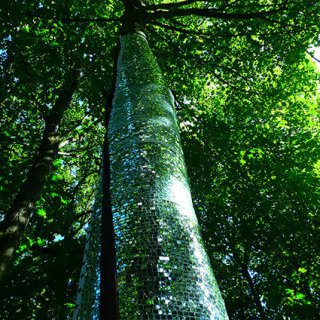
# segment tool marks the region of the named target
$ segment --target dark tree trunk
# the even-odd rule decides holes
[[[116,261],[115,238],[111,200],[110,187],[111,178],[110,165],[109,140],[108,136],[110,117],[113,99],[116,87],[117,67],[117,63],[120,46],[118,43],[115,51],[112,90],[107,99],[105,114],[105,121],[106,133],[104,141],[103,152],[102,188],[102,204],[101,227],[101,240],[100,263],[100,273],[101,277],[100,284],[100,320],[120,320],[116,270]],[[144,12],[140,0],[124,0],[125,12],[122,18],[121,34],[131,33],[144,30]]]
[[[255,287],[255,285],[247,267],[245,264],[241,263],[240,265],[242,273],[244,277],[248,283],[254,302],[258,311],[260,315],[260,319],[265,320],[267,320],[267,316],[263,307],[260,300],[260,297]]]
[[[117,63],[114,64],[114,78],[112,92],[107,99],[105,114],[105,118],[106,132],[104,140],[103,153],[102,188],[102,205],[101,228],[101,248],[100,269],[101,277],[100,288],[101,292],[100,301],[100,320],[119,320],[119,313],[118,298],[116,274],[116,262],[115,239],[113,223],[113,219],[110,189],[110,178],[111,180],[110,169],[109,140],[107,135],[110,118],[111,109],[115,86],[116,70]],[[117,59],[118,51],[117,49],[115,59]]]
[[[25,181],[22,185],[3,221],[0,226],[0,282],[3,280],[13,259],[15,252],[19,244],[20,238],[29,221],[36,203],[45,184],[49,176],[53,161],[58,153],[60,140],[58,130],[64,113],[70,104],[72,96],[77,86],[79,73],[76,71],[72,71],[66,75],[65,81],[61,89],[58,97],[51,111],[45,118],[45,126],[42,139],[37,153],[34,158],[33,163],[28,173]]]

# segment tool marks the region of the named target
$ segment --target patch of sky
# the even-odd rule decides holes
[[[320,47],[313,47],[315,46],[311,47],[308,51],[311,56],[312,56],[312,60],[316,63],[318,70],[320,70]]]
[[[54,238],[55,237],[53,241],[55,242],[59,242],[63,240],[64,238],[65,237],[60,234],[54,234]]]

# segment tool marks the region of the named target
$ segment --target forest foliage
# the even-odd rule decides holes
[[[312,56],[312,48],[319,46],[320,2],[311,0],[259,1],[155,1],[143,2],[146,15],[146,32],[149,42],[175,98],[183,146],[195,207],[208,253],[231,319],[320,319],[319,227],[320,189],[320,123],[319,72]],[[123,6],[120,1],[75,0],[69,1],[4,1],[0,3],[0,149],[0,222],[10,210],[37,156],[45,128],[69,78],[76,79],[71,101],[62,112],[57,135],[58,149],[28,225],[17,248],[13,265],[1,288],[0,319],[72,319],[86,231],[92,208],[101,162],[102,147],[105,129],[104,108],[112,87],[113,66]]]

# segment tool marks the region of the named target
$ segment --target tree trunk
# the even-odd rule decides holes
[[[247,267],[244,263],[240,263],[241,270],[245,279],[247,280],[253,299],[259,314],[260,314],[260,319],[265,320],[267,319],[267,317],[264,309],[260,300],[260,297],[257,291],[256,290],[255,285]]]
[[[9,210],[0,226],[0,282],[2,281],[13,259],[15,251],[18,247],[20,238],[27,225],[33,210],[42,190],[48,178],[54,160],[58,152],[60,139],[58,131],[64,111],[68,108],[73,94],[77,86],[78,78],[78,71],[73,71],[68,74],[53,108],[45,119],[45,126],[41,143],[30,170],[25,181],[22,185]]]
[[[120,319],[228,319],[224,304],[204,249],[192,203],[174,107],[174,101],[143,33],[135,30],[122,36],[118,65],[117,80],[109,129],[111,176],[111,189],[117,260],[117,275],[119,295]],[[79,292],[81,307],[76,319],[100,319],[93,309],[90,315],[84,313],[93,306],[81,300],[81,295],[88,296],[87,289],[92,290],[94,285]],[[90,277],[90,272],[88,268],[83,277]],[[90,265],[90,269],[95,273],[97,269]]]
[[[87,239],[84,251],[84,256],[81,270],[76,303],[77,306],[73,315],[73,320],[86,320],[93,319],[97,320],[100,319],[100,314],[99,310],[100,306],[100,284],[101,278],[100,273],[101,231],[102,201],[102,181],[100,181],[96,195],[94,209],[93,207],[89,228],[87,232]]]

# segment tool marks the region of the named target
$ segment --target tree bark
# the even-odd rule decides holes
[[[26,227],[29,221],[36,203],[51,171],[53,161],[57,155],[59,148],[59,127],[64,113],[70,104],[72,96],[76,89],[78,81],[79,71],[75,70],[70,72],[66,75],[65,80],[58,97],[52,109],[45,118],[45,126],[42,139],[38,151],[33,160],[33,163],[28,173],[25,181],[22,185],[11,206],[0,226],[0,282],[2,281],[7,272],[14,257],[15,252],[19,245],[20,238]]]
[[[110,187],[111,180],[110,161],[108,130],[110,119],[112,102],[114,95],[116,82],[117,64],[116,62],[114,66],[113,84],[112,93],[108,96],[105,113],[105,124],[106,130],[104,139],[103,156],[102,185],[103,189],[102,193],[102,206],[101,229],[101,253],[100,266],[101,278],[100,289],[101,293],[100,300],[100,320],[119,320],[119,313],[118,292],[116,270],[116,259],[115,238],[111,198]],[[115,59],[116,61],[119,51],[119,46],[117,46],[116,55]]]

